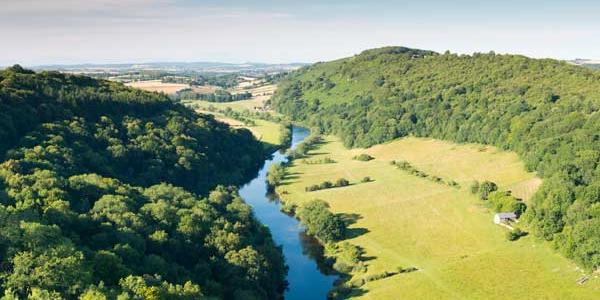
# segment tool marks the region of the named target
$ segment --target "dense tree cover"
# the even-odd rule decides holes
[[[225,89],[234,87],[238,85],[238,78],[240,74],[234,73],[228,74],[201,74],[195,78],[192,84],[197,85],[207,85],[218,86]]]
[[[290,72],[279,72],[281,73],[268,74],[264,76],[264,81],[271,84],[276,84],[285,78],[289,73]]]
[[[544,183],[531,201],[526,217],[535,229],[536,235],[552,241],[565,254],[589,269],[600,268],[600,117],[600,73],[581,67],[550,59],[538,60],[516,55],[479,54],[469,55],[444,54],[398,47],[390,47],[366,51],[354,57],[310,66],[293,73],[285,80],[281,82],[272,102],[276,110],[325,132],[339,135],[347,146],[356,147],[369,146],[407,135],[438,138],[460,142],[473,142],[490,144],[517,152],[525,162],[529,170],[535,170],[544,179]]]
[[[235,101],[246,100],[252,98],[252,94],[246,91],[242,93],[232,94],[230,92],[223,90],[218,90],[213,93],[200,93],[196,92],[191,89],[185,89],[177,92],[173,97],[176,100],[202,100],[210,102],[230,102]]]
[[[257,171],[264,155],[262,147],[247,130],[237,130],[171,102],[166,96],[130,89],[118,84],[77,76],[54,73],[35,74],[17,66],[0,72],[0,147],[4,161],[0,165],[0,290],[7,298],[60,299],[199,299],[206,297],[233,299],[273,299],[281,295],[286,271],[280,249],[274,245],[267,229],[255,220],[251,211],[233,188],[226,188],[217,184],[238,184]]]

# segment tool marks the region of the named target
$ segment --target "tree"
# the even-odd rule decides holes
[[[341,240],[346,235],[346,224],[340,216],[332,213],[328,210],[328,206],[323,200],[313,200],[304,205],[299,212],[300,219],[307,227],[307,232],[310,234],[315,236],[325,242],[331,242]]]
[[[338,178],[340,179],[336,180],[335,185],[337,187],[341,187],[348,186],[350,184],[349,181],[344,178]]]
[[[63,244],[37,253],[29,251],[19,253],[12,259],[13,267],[13,271],[6,278],[5,287],[10,289],[20,295],[26,295],[31,292],[33,287],[51,291],[63,291],[64,296],[73,296],[77,295],[83,291],[87,285],[91,283],[91,272],[85,264],[83,253],[76,251],[71,245]]]
[[[487,200],[490,193],[498,190],[497,185],[493,182],[487,181],[483,181],[479,187],[479,196],[481,200]]]

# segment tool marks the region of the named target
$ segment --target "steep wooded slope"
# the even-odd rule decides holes
[[[120,84],[83,77],[56,73],[34,73],[16,66],[0,72],[0,148],[3,158],[0,164],[0,288],[6,295],[24,298],[31,294],[39,299],[76,299],[84,294],[94,299],[198,299],[206,297],[233,299],[272,299],[280,295],[284,286],[285,272],[281,250],[274,245],[268,230],[255,220],[251,211],[234,189],[217,185],[238,185],[257,171],[264,157],[261,144],[246,130],[237,130],[171,102],[166,96],[127,88]]]

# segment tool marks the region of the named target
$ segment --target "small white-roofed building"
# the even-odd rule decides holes
[[[496,224],[507,223],[512,222],[517,220],[517,216],[515,213],[511,212],[508,212],[504,213],[499,213],[495,214],[494,219],[494,223]]]

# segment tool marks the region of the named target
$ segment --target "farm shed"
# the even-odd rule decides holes
[[[494,223],[496,224],[507,223],[511,221],[516,221],[517,217],[518,216],[514,213],[510,212],[506,213],[499,213],[495,214],[494,219]]]

